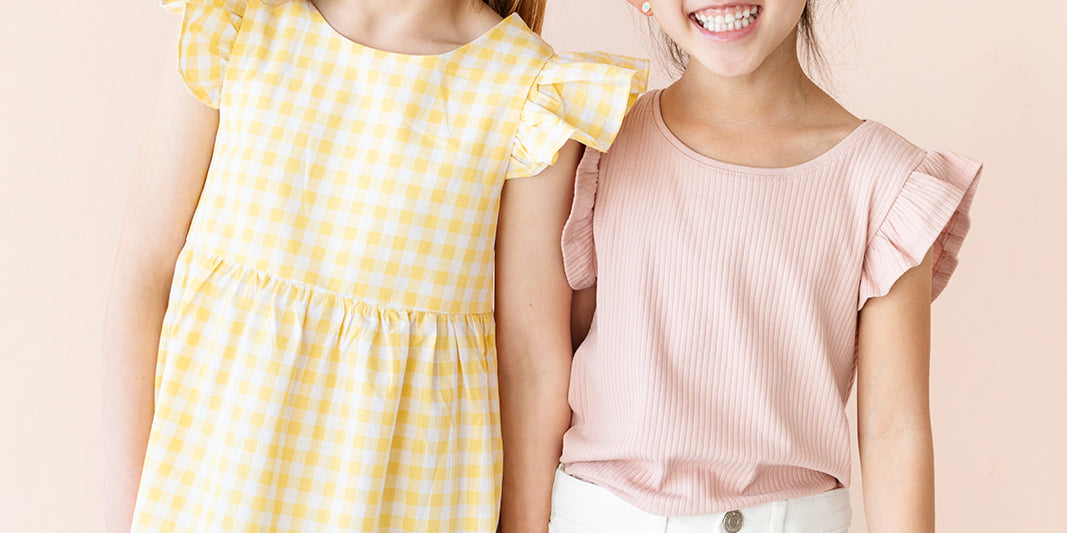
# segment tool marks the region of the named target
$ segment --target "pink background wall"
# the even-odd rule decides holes
[[[1063,208],[1067,192],[1067,52],[1061,22],[1067,18],[1067,3],[1009,5],[991,0],[889,1],[852,0],[822,27],[833,56],[833,76],[839,98],[859,116],[881,120],[921,145],[956,150],[988,163],[974,208],[974,225],[955,278],[934,309],[932,380],[940,530],[979,533],[1007,531],[1063,531],[1062,507],[1067,498],[1067,415],[1067,310],[1067,210]],[[102,532],[101,430],[98,421],[100,327],[107,282],[135,152],[147,124],[162,57],[172,52],[177,22],[151,1],[7,1],[0,17],[0,436],[0,530],[16,532]],[[545,36],[560,49],[601,49],[644,56],[646,25],[620,0],[553,0]],[[864,533],[857,463],[854,532]]]

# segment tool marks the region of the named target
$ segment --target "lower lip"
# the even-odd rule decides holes
[[[741,29],[721,32],[713,32],[706,29],[698,22],[694,19],[690,17],[690,21],[702,34],[710,39],[721,42],[726,42],[738,40],[750,34],[762,18],[762,14],[748,26]]]

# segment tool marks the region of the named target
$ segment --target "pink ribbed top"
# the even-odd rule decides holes
[[[922,151],[876,121],[866,121],[831,150],[809,162],[783,169],[750,168],[719,162],[691,150],[670,133],[660,116],[658,91],[640,98],[608,154],[588,151],[579,168],[574,205],[562,239],[568,280],[576,290],[597,284],[597,308],[590,333],[574,356],[570,396],[574,422],[564,438],[564,472],[607,488],[635,506],[658,515],[705,514],[824,491],[850,483],[850,446],[845,407],[855,375],[857,312],[869,298],[884,295],[904,272],[917,264],[936,242],[942,250],[935,267],[933,298],[945,287],[969,224],[968,211],[982,165],[952,153]]]

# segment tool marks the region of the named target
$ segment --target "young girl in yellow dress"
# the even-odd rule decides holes
[[[537,35],[544,1],[394,0],[163,0],[164,7],[183,15],[177,67],[184,84],[166,81],[124,223],[107,322],[109,458],[109,528],[120,531],[238,531],[490,532],[496,528],[502,465],[494,338],[494,250],[499,236],[519,274],[561,269],[558,242],[570,199],[579,143],[606,150],[644,82],[643,67],[621,58],[556,54]]]

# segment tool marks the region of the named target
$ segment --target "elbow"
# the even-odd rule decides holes
[[[920,443],[932,441],[932,429],[929,416],[921,413],[869,417],[861,420],[857,432],[860,445],[887,442],[913,442]]]

